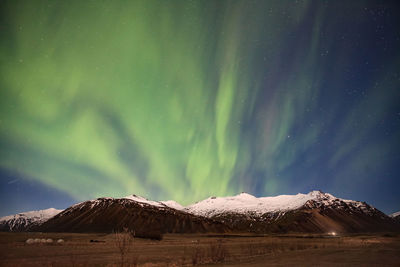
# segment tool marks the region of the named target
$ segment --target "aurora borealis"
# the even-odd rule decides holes
[[[221,196],[232,195],[245,191],[258,196],[296,193],[319,189],[341,197],[365,201],[388,213],[400,209],[400,137],[400,8],[396,1],[9,1],[2,4],[0,52],[0,171],[2,203],[11,202],[10,206],[1,205],[1,213],[51,207],[60,197],[62,208],[77,201],[103,196],[115,197],[136,194],[157,200],[174,199],[184,205],[214,195]],[[44,200],[35,203],[35,199],[44,194]]]

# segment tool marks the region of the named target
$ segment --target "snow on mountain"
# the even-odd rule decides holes
[[[165,207],[165,205],[160,202],[156,201],[149,200],[143,197],[132,194],[134,195],[130,195],[123,198],[133,200],[137,202],[143,203],[159,207]]]
[[[388,216],[394,218],[395,218],[399,216],[400,216],[400,211],[393,213]]]
[[[13,215],[11,215],[0,218],[0,228],[6,229],[10,231],[17,231],[24,230],[34,224],[37,225],[42,223],[61,212],[62,210],[55,209],[50,207],[49,209],[34,211],[25,212]]]
[[[319,191],[312,191],[307,194],[285,195],[281,195],[273,197],[262,197],[258,198],[249,194],[245,193],[230,197],[211,197],[204,200],[188,206],[183,210],[198,215],[209,217],[224,213],[239,213],[261,215],[266,213],[288,211],[297,209],[303,206],[308,202],[312,200],[321,204],[322,205],[330,205],[341,201],[359,207],[360,207],[364,204],[356,201],[340,199],[330,194]]]
[[[173,200],[163,201],[152,201],[140,196],[135,195],[131,195],[123,198],[133,200],[137,202],[143,203],[151,205],[158,207],[167,207],[179,210],[183,210],[184,207],[177,202]]]
[[[185,208],[177,202],[173,200],[163,201],[157,201],[149,200],[141,196],[140,196],[133,194],[122,198],[114,198],[128,201],[134,201],[141,205],[141,206],[145,205],[149,205],[154,206],[160,208],[172,208],[178,210],[182,210]],[[100,204],[101,204],[103,199],[111,199],[109,200],[115,199],[111,198],[107,197],[108,198],[100,198],[92,200],[86,201],[85,202],[90,202],[92,208]],[[72,206],[73,207],[81,207],[81,204],[84,203],[83,201]]]
[[[108,233],[121,230],[127,228],[135,232],[135,236],[139,237],[159,239],[163,233],[196,233],[203,232],[224,233],[231,229],[224,224],[208,218],[201,217],[171,208],[160,202],[148,200],[144,198],[136,196],[130,196],[126,198],[98,198],[94,200],[88,200],[72,206],[37,227],[32,228],[36,231],[45,232],[95,232]],[[166,204],[174,205],[173,201]]]
[[[113,203],[113,200],[118,200],[118,203],[125,203],[129,204],[132,201],[145,208],[151,206],[163,210],[170,208],[200,216],[216,219],[216,217],[228,214],[234,214],[253,218],[259,218],[263,217],[263,220],[275,220],[283,216],[288,212],[302,208],[317,209],[327,207],[340,210],[346,210],[351,213],[356,212],[360,212],[364,214],[371,215],[376,212],[375,208],[363,202],[341,199],[330,194],[319,191],[312,191],[307,194],[285,195],[280,195],[273,197],[256,197],[246,193],[228,197],[211,197],[191,205],[185,207],[173,200],[163,201],[153,201],[137,195],[130,195],[123,198],[116,199],[112,198],[100,198],[75,204],[61,214],[64,215],[77,209],[83,209],[104,208],[105,203]],[[31,228],[32,226],[41,224],[62,211],[51,208],[51,209],[27,212],[0,218],[0,230],[13,231],[23,231]],[[400,215],[400,211],[391,215],[393,217]],[[388,217],[383,214],[379,216]]]
[[[52,209],[22,213],[0,218],[0,231],[7,231],[47,231],[51,230],[80,231],[107,231],[114,227],[120,227],[125,221],[130,223],[131,227],[137,231],[143,227],[144,234],[155,220],[161,222],[166,232],[183,231],[190,232],[204,230],[203,226],[196,224],[206,222],[208,229],[225,231],[224,225],[233,231],[262,233],[273,232],[324,232],[334,230],[341,232],[354,232],[390,230],[397,229],[399,212],[392,214],[392,219],[373,207],[363,202],[342,199],[320,191],[312,191],[307,194],[283,195],[272,197],[256,197],[246,193],[228,197],[212,197],[185,207],[173,200],[163,201],[153,201],[137,195],[132,195],[122,198],[113,198],[105,197],[78,203],[63,211]],[[110,227],[110,218],[111,214],[113,222]]]
[[[57,214],[63,210],[53,209],[55,208],[50,208],[48,209],[35,211],[31,211],[20,213],[13,215],[5,216],[0,218],[0,221],[4,221],[12,219],[24,217],[23,218],[35,219],[39,221],[41,220],[45,220],[56,215]]]
[[[169,200],[167,201],[160,201],[160,203],[161,203],[168,207],[173,208],[177,210],[183,210],[184,208],[184,206],[183,206],[177,202],[173,200]]]
[[[191,205],[185,207],[173,200],[163,201],[153,201],[134,194],[121,198],[130,201],[134,201],[142,205],[149,205],[164,209],[166,207],[184,211],[196,215],[210,217],[224,213],[241,213],[246,214],[261,215],[266,213],[283,212],[300,208],[310,201],[314,201],[320,205],[334,205],[338,206],[338,203],[344,203],[351,204],[353,207],[368,211],[368,206],[361,202],[342,199],[336,197],[330,194],[319,191],[312,191],[307,194],[285,195],[280,195],[273,197],[262,197],[258,198],[247,193],[242,193],[235,196],[225,197],[211,197]],[[90,200],[91,206],[92,208],[101,203],[102,203],[101,199]],[[80,206],[81,202],[72,206]],[[114,198],[106,198],[110,199]]]

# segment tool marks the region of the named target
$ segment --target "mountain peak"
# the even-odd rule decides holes
[[[314,191],[310,191],[307,195],[311,197],[319,200],[323,199],[328,200],[339,199],[331,194],[323,192],[324,191],[318,190],[312,190]]]
[[[308,193],[310,195],[321,195],[325,194],[323,191],[319,190],[313,190]]]
[[[188,206],[184,209],[187,211],[199,215],[210,217],[218,214],[229,213],[248,213],[261,215],[267,213],[285,212],[298,209],[310,205],[309,201],[313,201],[318,206],[340,205],[336,202],[343,202],[357,206],[362,206],[362,202],[340,199],[330,194],[318,190],[314,190],[306,194],[301,193],[294,195],[280,195],[272,197],[256,197],[244,192],[232,197],[212,197]]]
[[[236,195],[236,197],[245,198],[252,199],[256,198],[256,197],[252,195],[245,192],[241,192],[240,194]]]
[[[163,204],[157,201],[155,201],[149,200],[143,197],[133,194],[128,196],[127,196],[122,199],[127,199],[135,201],[141,203],[143,203],[155,206],[161,207],[165,206]]]
[[[182,205],[177,202],[173,200],[168,200],[166,201],[161,201],[159,202],[165,205],[165,206],[179,210],[183,210],[185,208]]]
[[[43,218],[47,218],[55,215],[61,212],[63,210],[59,210],[54,208],[47,208],[49,209],[31,211],[23,212],[14,215],[10,215],[6,216],[0,218],[0,221],[8,220],[14,218],[22,217],[29,218],[36,218],[40,219]]]
[[[33,211],[24,212],[13,215],[11,215],[0,218],[0,230],[17,231],[26,230],[33,225],[37,225],[45,221],[61,212],[63,210],[58,210],[54,208],[50,208],[48,209]]]
[[[59,210],[51,209],[22,213],[11,216],[0,222],[0,230],[13,231],[24,231],[42,228],[46,220],[48,225],[55,225],[59,227],[75,227],[76,223],[68,224],[75,215],[81,218],[85,230],[94,231],[93,225],[87,216],[95,216],[98,224],[95,224],[96,230],[103,229],[108,229],[109,221],[103,222],[104,216],[100,213],[118,210],[123,217],[128,212],[144,210],[149,211],[135,223],[142,225],[148,221],[152,221],[154,217],[161,218],[166,214],[170,214],[170,224],[164,231],[177,231],[181,226],[175,228],[177,220],[184,225],[193,225],[187,222],[190,216],[200,216],[194,219],[206,220],[210,219],[227,224],[234,229],[242,231],[253,231],[257,232],[274,231],[282,231],[281,227],[291,231],[332,231],[332,221],[335,221],[335,231],[362,231],[374,229],[392,229],[397,224],[400,217],[394,218],[395,214],[391,218],[364,202],[342,199],[315,189],[307,193],[299,193],[295,195],[280,195],[272,197],[257,197],[244,192],[234,196],[222,197],[210,197],[204,200],[185,207],[172,200],[166,201],[153,201],[137,195],[130,195],[124,198],[100,198],[76,204],[48,221],[51,216],[56,214]],[[282,221],[291,220],[296,222],[281,226],[282,218],[287,218]],[[356,220],[356,224],[349,226],[348,222]],[[321,214],[322,216],[313,217],[314,212]],[[118,224],[120,220],[114,219],[114,223]],[[320,218],[330,217],[328,221]],[[185,231],[192,231],[189,226]]]

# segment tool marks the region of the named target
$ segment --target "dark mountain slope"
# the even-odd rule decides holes
[[[125,228],[135,232],[136,236],[148,237],[157,236],[163,233],[199,233],[210,232],[221,233],[228,232],[229,228],[222,223],[206,218],[199,217],[182,211],[167,207],[160,207],[127,199],[98,198],[98,199],[84,202],[75,205],[65,210],[56,216],[39,226],[34,230],[46,232],[106,232],[121,231]]]

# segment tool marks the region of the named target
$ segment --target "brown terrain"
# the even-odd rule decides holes
[[[87,233],[83,234],[65,233],[37,233],[22,232],[18,233],[0,233],[0,266],[7,266],[400,266],[400,236],[395,234],[379,234],[375,235],[367,234],[337,236],[305,234],[301,235],[278,235],[258,236],[246,235],[166,234],[163,239],[159,241],[149,239],[135,238],[126,233],[113,234]],[[26,244],[28,238],[42,238],[55,240],[51,243],[42,243]],[[63,243],[56,243],[57,239],[64,239]]]
[[[125,199],[99,198],[74,205],[40,224],[25,225],[25,232],[0,232],[0,266],[198,266],[392,266],[400,266],[400,222],[363,202],[346,202],[339,199],[314,201],[308,201],[300,208],[287,211],[260,214],[223,212],[210,218],[204,217],[158,204],[154,205]]]
[[[261,215],[248,213],[231,213],[227,212],[218,214],[209,218],[192,214],[165,206],[156,206],[127,199],[99,198],[74,205],[40,225],[31,227],[28,231],[51,232],[67,232],[84,233],[97,232],[110,233],[116,231],[121,231],[125,228],[135,232],[136,236],[152,238],[157,239],[161,234],[170,233],[227,233],[248,232],[260,234],[282,233],[324,233],[334,231],[340,233],[358,233],[373,232],[371,233],[390,231],[395,232],[400,230],[400,223],[396,220],[367,204],[362,202],[346,203],[337,198],[327,205],[322,201],[308,200],[301,208],[282,212],[268,212]]]
[[[293,232],[300,233],[325,233],[331,231],[342,233],[355,233],[396,231],[400,231],[400,220],[393,219],[376,209],[372,208],[366,213],[356,209],[351,210],[345,206],[339,209],[331,206],[324,206],[316,207],[311,200],[306,205],[299,209],[288,211],[283,214],[277,213],[267,213],[261,216],[250,216],[246,214],[237,214],[226,213],[210,217],[213,219],[228,224],[232,229],[242,231],[250,231],[256,233],[289,233]]]
[[[151,205],[125,199],[100,198],[93,201],[87,201],[73,206],[65,210],[38,227],[30,229],[34,231],[47,232],[64,232],[87,233],[96,232],[109,233],[117,231],[122,231],[125,227],[135,232],[135,236],[152,238],[157,239],[164,233],[197,233],[216,232],[220,233],[229,232],[230,228],[224,224],[213,220],[197,216],[181,211],[167,207],[158,207]]]

